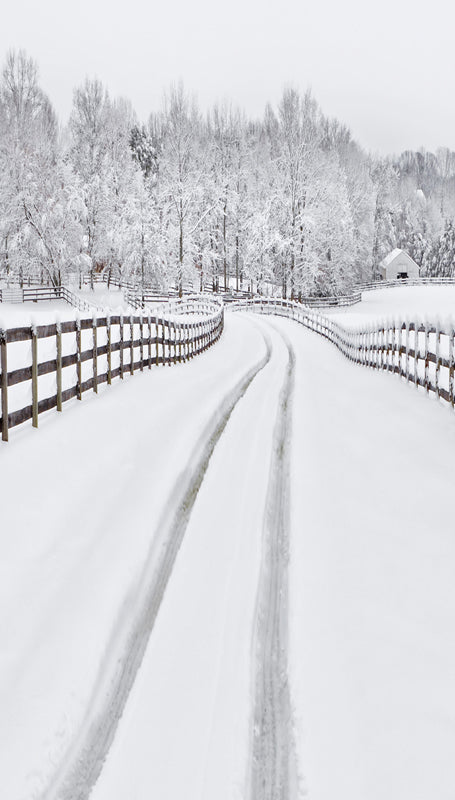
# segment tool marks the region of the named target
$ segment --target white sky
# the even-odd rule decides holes
[[[424,147],[431,151],[442,145],[455,149],[455,47],[454,40],[455,4],[453,0],[383,0],[373,3],[363,0],[282,0],[267,4],[264,0],[193,0],[156,3],[152,0],[80,0],[70,4],[61,0],[9,0],[1,15],[0,54],[2,63],[9,48],[23,48],[38,62],[42,86],[49,95],[62,121],[66,121],[71,107],[73,89],[87,77],[98,77],[114,96],[128,96],[141,119],[160,106],[163,91],[182,78],[187,89],[195,93],[203,109],[215,101],[227,99],[244,108],[250,116],[261,116],[267,100],[275,106],[286,83],[301,89],[311,88],[323,111],[349,125],[355,138],[368,149],[385,153]]]

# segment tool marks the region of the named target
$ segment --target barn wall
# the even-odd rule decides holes
[[[407,272],[409,278],[419,278],[419,269],[417,264],[405,256],[398,256],[391,264],[384,268],[382,268],[382,275],[384,279],[389,279],[394,280],[398,278],[398,273]]]

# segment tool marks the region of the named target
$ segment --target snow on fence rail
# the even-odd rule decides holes
[[[63,403],[75,397],[81,401],[84,392],[89,390],[98,391],[98,386],[106,381],[109,386],[113,379],[155,365],[184,362],[205,350],[219,339],[224,325],[224,307],[211,301],[209,305],[202,303],[180,306],[167,316],[153,315],[110,315],[104,312],[104,316],[16,328],[0,329],[0,373],[1,407],[0,427],[3,441],[8,441],[8,430],[32,418],[33,427],[38,427],[38,415],[55,407],[61,412]],[[187,317],[191,312],[195,320]]]
[[[347,330],[332,319],[313,313],[290,301],[280,300],[263,301],[251,300],[230,306],[232,311],[246,310],[264,314],[272,314],[291,318],[326,338],[337,346],[350,360],[363,365],[400,375],[417,388],[422,387],[427,393],[432,392],[437,399],[442,399],[454,407],[454,372],[455,368],[454,349],[455,330],[453,323],[442,327],[439,323],[387,321],[376,323],[363,330]]]

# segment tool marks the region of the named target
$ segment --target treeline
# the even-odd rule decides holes
[[[405,247],[427,275],[452,275],[455,271],[455,153],[442,149],[435,154],[406,152],[398,158],[379,159],[364,153],[345,126],[324,116],[312,96],[286,88],[277,109],[266,107],[263,120],[251,120],[232,107],[216,106],[204,116],[181,85],[170,90],[160,112],[151,114],[147,125],[140,125],[128,100],[112,100],[100,82],[88,80],[75,91],[69,124],[61,129],[50,101],[39,86],[37,65],[22,52],[8,54],[0,84],[0,272],[23,281],[29,277],[62,283],[70,276],[106,271],[115,279],[129,279],[158,288],[193,286],[223,289],[229,285],[266,291],[278,285],[288,297],[310,294],[335,294],[377,274],[379,260],[394,247]]]

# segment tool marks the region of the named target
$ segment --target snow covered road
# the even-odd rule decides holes
[[[256,672],[254,684],[253,743],[250,759],[251,782],[250,797],[264,800],[297,797],[297,771],[288,670],[288,620],[289,610],[288,567],[290,539],[290,460],[292,425],[292,407],[295,365],[295,354],[289,339],[285,336],[288,353],[288,364],[280,395],[276,421],[266,504],[263,514],[262,562],[257,605],[256,638],[252,654],[256,661]]]
[[[252,797],[274,797],[288,761],[289,707],[283,721],[283,657],[275,658],[288,632],[281,605],[282,570],[287,568],[287,552],[276,558],[285,544],[282,524],[289,514],[281,478],[288,479],[288,470],[281,472],[273,456],[283,462],[283,445],[288,446],[288,405],[291,381],[289,347],[284,339],[272,326],[255,320],[271,341],[271,357],[235,408],[211,460],[190,519],[185,539],[148,649],[106,765],[91,797],[96,798],[131,796],[145,797],[154,791],[162,798],[244,797],[247,783],[252,785]],[[259,726],[253,730],[252,696],[257,685],[256,715]],[[169,750],[178,765],[178,769],[169,769]],[[204,577],[195,587],[195,575]],[[268,794],[256,794],[260,785]],[[277,740],[281,757],[275,757]],[[248,768],[253,770],[254,780],[247,773]],[[266,762],[270,767],[264,776]]]
[[[145,800],[149,798],[194,800],[296,800],[306,795],[312,800],[452,800],[455,781],[455,641],[455,534],[450,499],[454,482],[455,420],[451,412],[394,377],[353,366],[329,343],[288,320],[227,314],[225,336],[207,353],[189,364],[142,375],[73,406],[61,417],[45,415],[39,433],[18,430],[0,455],[2,470],[0,641],[8,643],[0,655],[0,752],[3,793],[8,800]],[[18,514],[18,481],[25,502]]]

